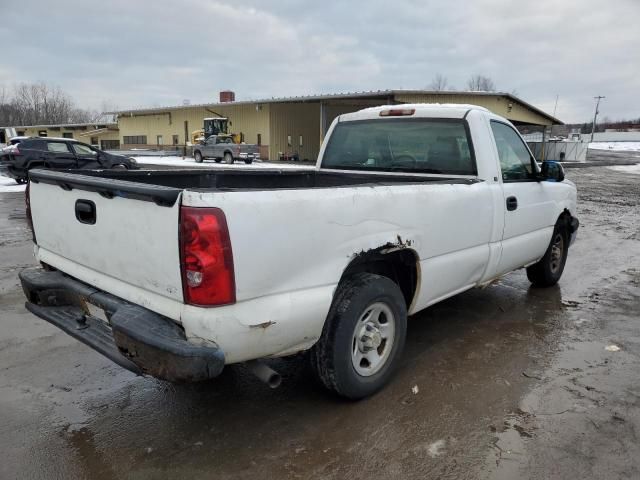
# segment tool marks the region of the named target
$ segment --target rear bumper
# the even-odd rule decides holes
[[[195,345],[187,341],[183,330],[168,318],[99,290],[57,271],[47,271],[37,268],[23,270],[19,275],[23,289],[28,300],[25,305],[29,311],[59,328],[78,340],[84,343],[121,366],[137,374],[145,374],[173,382],[192,382],[206,380],[217,376],[221,373],[225,362],[224,353],[217,347]],[[87,302],[103,310],[109,323],[90,315]]]

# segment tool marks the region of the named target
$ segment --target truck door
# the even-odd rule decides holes
[[[203,157],[211,158],[215,158],[217,156],[215,150],[216,137],[215,136],[211,136],[205,141],[203,146],[202,147],[202,151]]]
[[[505,273],[537,260],[544,254],[552,235],[553,225],[548,225],[549,209],[553,208],[548,183],[539,181],[536,177],[538,170],[535,160],[524,142],[514,128],[507,124],[496,120],[491,120],[491,127],[499,159],[502,178],[504,218],[504,227],[502,239],[502,252],[498,267],[498,274]]]
[[[78,143],[73,143],[72,147],[76,155],[78,168],[85,169],[99,168],[100,166],[98,156],[99,152],[93,149],[86,145]]]
[[[60,168],[69,169],[76,168],[77,165],[75,156],[71,150],[67,142],[61,141],[47,140],[46,165],[51,168]]]

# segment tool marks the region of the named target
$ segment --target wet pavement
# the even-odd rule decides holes
[[[18,270],[33,263],[30,236],[22,214],[22,194],[0,194],[0,478],[131,478],[135,479],[176,478],[351,478],[486,478],[640,478],[640,229],[640,177],[597,167],[567,169],[567,176],[578,184],[581,228],[558,287],[532,290],[522,270],[509,275],[486,289],[466,292],[410,318],[404,362],[391,384],[375,397],[355,403],[339,399],[324,391],[314,379],[303,356],[271,362],[285,377],[280,389],[269,390],[240,366],[228,367],[218,380],[206,384],[177,386],[131,374],[25,311],[17,277]]]

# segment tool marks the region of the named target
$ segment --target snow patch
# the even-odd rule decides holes
[[[626,165],[616,166],[606,167],[612,170],[628,173],[635,174],[640,174],[640,164],[637,164],[633,165]]]
[[[281,163],[257,162],[250,164],[246,164],[242,162],[237,162],[233,164],[216,163],[212,160],[198,163],[192,158],[157,156],[133,156],[139,165],[151,165],[176,166],[190,168],[201,168],[224,169],[232,168],[247,169],[290,169],[307,170],[316,168],[312,165],[300,165]]]
[[[437,440],[437,441],[430,444],[428,448],[428,453],[430,457],[434,458],[440,456],[444,453],[445,441],[446,440],[440,439],[442,440]]]
[[[640,152],[640,142],[630,142],[621,141],[617,142],[595,142],[589,143],[588,149],[606,150],[619,151],[631,151]]]
[[[14,179],[1,175],[0,176],[0,193],[15,192],[21,192],[25,190],[26,185],[20,185],[16,183]]]

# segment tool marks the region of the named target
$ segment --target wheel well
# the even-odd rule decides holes
[[[406,301],[407,308],[409,308],[415,296],[418,283],[419,272],[418,265],[418,257],[414,250],[407,248],[396,250],[390,252],[391,248],[382,247],[378,249],[372,250],[358,254],[347,267],[343,273],[341,279],[345,278],[356,273],[371,273],[387,277],[393,281],[399,286]]]
[[[557,221],[557,224],[562,225],[563,225],[567,232],[571,234],[571,222],[572,216],[568,209],[565,208],[561,214],[560,215]]]

